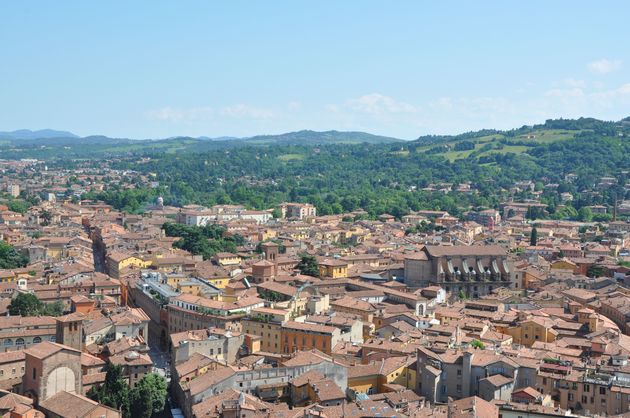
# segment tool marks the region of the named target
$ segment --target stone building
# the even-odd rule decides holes
[[[438,285],[447,291],[457,294],[462,290],[469,297],[476,298],[490,293],[495,289],[501,287],[518,288],[511,263],[508,259],[507,253],[502,246],[424,246],[421,251],[407,255],[404,261],[405,284],[410,287],[415,288]]]
[[[62,391],[78,394],[82,394],[81,352],[71,347],[51,342],[43,342],[25,350],[25,374],[23,380],[23,389],[25,394],[39,402],[43,401]]]

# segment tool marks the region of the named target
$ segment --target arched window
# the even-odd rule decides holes
[[[33,339],[33,343],[36,344],[41,342],[42,341],[40,337],[36,336],[38,337],[34,337]]]
[[[16,341],[16,345],[24,345],[24,339],[22,338],[18,338]]]
[[[8,339],[4,341],[4,345],[6,346],[10,346],[13,345],[13,341],[10,339]]]

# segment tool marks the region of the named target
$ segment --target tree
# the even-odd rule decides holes
[[[317,261],[315,257],[304,253],[301,257],[301,261],[298,263],[297,267],[303,275],[307,275],[315,277],[319,277],[319,267]]]
[[[103,404],[117,409],[121,409],[126,416],[130,409],[129,406],[129,387],[123,375],[123,371],[122,366],[109,363],[107,367],[106,378],[104,383],[98,392],[98,401]]]
[[[472,340],[470,345],[474,348],[477,349],[484,350],[485,348],[485,346],[483,342],[479,340],[475,339],[473,340]]]
[[[34,294],[30,293],[19,293],[11,302],[8,309],[11,315],[30,316],[35,316],[39,315],[43,309],[43,304]]]
[[[460,300],[464,300],[467,299],[467,296],[464,290],[462,288],[459,292],[458,296]]]
[[[604,275],[605,269],[602,265],[593,265],[589,266],[587,270],[587,276],[590,277],[595,278],[600,277]]]
[[[63,301],[59,300],[51,303],[43,304],[42,315],[47,315],[55,317],[63,315],[66,307]]]
[[[578,220],[582,222],[590,222],[593,218],[593,213],[591,209],[591,208],[585,206],[585,207],[580,208],[578,212]]]
[[[163,411],[167,394],[167,388],[166,379],[155,373],[151,373],[144,376],[138,383],[134,389],[132,389],[129,395],[131,416],[135,418],[150,418],[153,414],[157,414]]]
[[[0,269],[11,269],[25,267],[29,261],[28,257],[21,254],[12,246],[4,241],[0,241]]]
[[[65,310],[65,303],[59,300],[48,304],[44,303],[31,293],[19,293],[11,302],[9,306],[9,313],[12,315],[18,315],[26,317],[31,316],[47,315],[50,316],[61,316]]]
[[[535,227],[533,227],[531,231],[530,238],[530,245],[532,246],[536,246],[538,237],[537,234],[537,228]]]

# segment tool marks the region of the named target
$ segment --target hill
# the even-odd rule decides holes
[[[602,121],[594,118],[580,118],[578,119],[564,119],[548,120],[544,123],[505,131],[490,129],[464,133],[459,135],[423,136],[409,144],[414,151],[444,156],[451,162],[467,158],[482,158],[492,154],[504,154],[509,153],[522,154],[539,145],[574,139],[589,133],[594,133],[605,136],[615,136],[630,133],[630,125],[624,120],[617,122]]]
[[[346,132],[333,130],[320,132],[309,130],[303,130],[299,131],[275,135],[261,135],[242,139],[249,144],[261,144],[306,145],[329,144],[339,143],[348,144],[356,144],[365,143],[374,144],[403,142],[403,140],[397,138],[375,135],[363,132],[351,131]]]
[[[79,138],[78,136],[70,132],[66,131],[61,131],[49,129],[37,130],[22,129],[8,132],[0,132],[0,139],[19,140],[43,139],[54,138]]]

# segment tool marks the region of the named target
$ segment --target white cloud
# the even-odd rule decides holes
[[[415,113],[420,110],[418,107],[392,98],[378,93],[371,93],[357,98],[349,99],[346,103],[347,107],[352,110],[373,115],[378,115],[404,113]]]
[[[262,108],[255,107],[244,104],[236,104],[236,105],[224,107],[221,111],[222,115],[231,117],[240,118],[248,118],[260,120],[266,119],[270,119],[275,117],[275,112],[270,109]]]
[[[162,108],[148,111],[146,114],[149,119],[174,122],[182,122],[191,121],[206,120],[212,117],[215,111],[210,107],[180,108],[164,107]]]
[[[572,87],[574,88],[558,89],[547,90],[544,94],[547,97],[551,97],[564,99],[569,98],[579,98],[584,96],[585,94],[583,89],[579,87]]]
[[[592,73],[599,74],[607,74],[618,70],[621,68],[622,62],[619,60],[615,60],[601,59],[588,63],[588,68]]]

